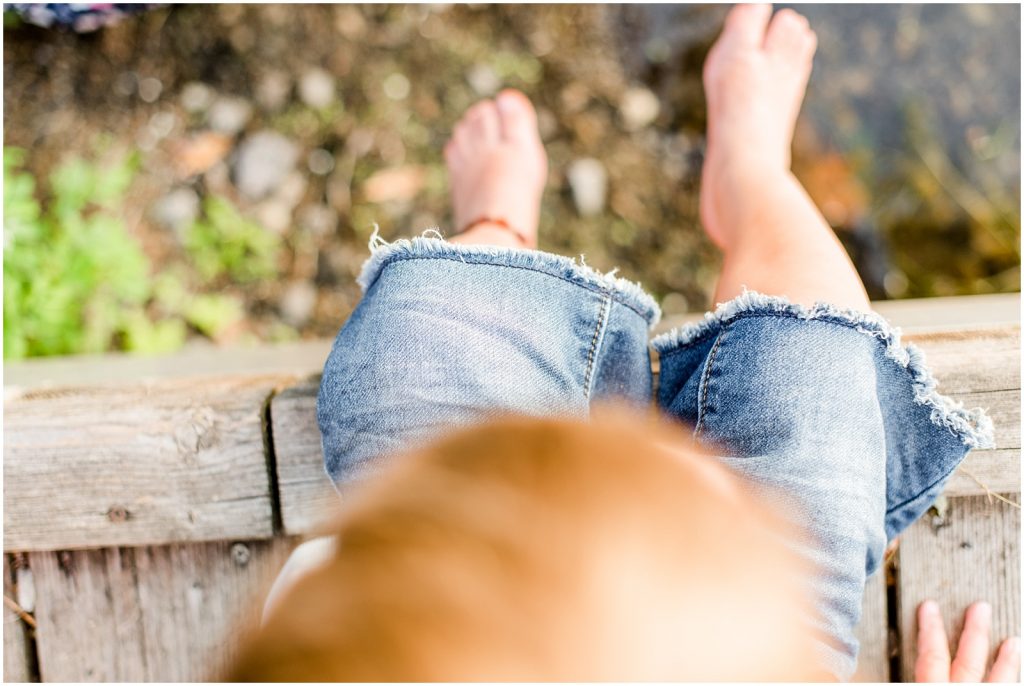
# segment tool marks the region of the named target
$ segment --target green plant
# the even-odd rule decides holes
[[[184,309],[184,315],[188,322],[201,332],[210,337],[216,339],[226,330],[244,318],[245,310],[241,301],[233,296],[217,294],[200,294],[191,299]]]
[[[149,351],[153,338],[138,334],[144,305],[150,297],[149,262],[139,245],[131,238],[119,217],[119,207],[136,171],[137,160],[131,155],[94,163],[75,156],[58,166],[50,176],[45,204],[39,201],[35,179],[23,169],[25,154],[20,148],[4,148],[4,358],[106,351],[118,338],[125,349]],[[162,348],[169,344],[166,329],[160,338]]]
[[[153,276],[150,261],[121,221],[125,195],[134,178],[138,160],[133,156],[104,156],[98,146],[96,162],[73,156],[59,165],[49,177],[47,193],[41,193],[35,178],[25,170],[25,150],[7,147],[4,152],[4,358],[99,352],[116,349],[145,353],[161,353],[176,350],[184,343],[189,325],[215,340],[245,317],[244,302],[234,295],[195,293],[192,286],[197,274],[206,284],[223,277],[242,284],[274,276],[281,239],[245,217],[226,199],[211,196],[204,204],[204,216],[190,227],[184,240],[196,272],[179,265]]]
[[[276,260],[281,243],[280,238],[253,221],[246,218],[226,199],[214,196],[206,199],[203,206],[204,216],[194,222],[185,233],[185,246],[199,275],[208,283],[225,275],[235,282],[246,283],[273,277],[277,272]]]

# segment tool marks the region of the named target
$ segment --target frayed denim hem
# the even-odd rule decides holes
[[[533,250],[495,246],[454,244],[445,240],[438,230],[427,230],[422,236],[389,242],[381,238],[376,227],[369,241],[371,255],[364,264],[357,282],[364,293],[371,287],[387,264],[393,261],[412,259],[447,259],[473,264],[489,264],[534,270],[565,280],[585,288],[603,293],[636,312],[648,322],[648,326],[653,329],[660,320],[661,311],[654,299],[644,291],[640,285],[615,275],[616,270],[603,274],[586,265],[581,256],[580,262],[564,256]]]
[[[968,410],[960,403],[936,391],[937,381],[927,368],[924,353],[913,344],[901,345],[901,331],[876,313],[838,307],[820,302],[809,308],[779,296],[771,296],[744,289],[743,293],[730,301],[718,305],[714,313],[706,313],[703,321],[681,327],[652,339],[651,346],[663,357],[716,333],[733,321],[744,317],[769,315],[795,317],[801,319],[826,321],[851,328],[878,339],[883,345],[886,356],[909,373],[916,403],[931,408],[930,418],[933,424],[945,428],[958,437],[964,445],[972,449],[995,448],[994,429],[991,418],[980,408]]]

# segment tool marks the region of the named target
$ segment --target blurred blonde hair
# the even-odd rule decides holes
[[[779,520],[743,493],[737,481],[696,449],[682,429],[617,409],[603,409],[590,421],[507,417],[458,433],[395,460],[394,467],[352,496],[334,528],[341,542],[332,560],[300,581],[269,618],[228,675],[229,680],[258,681],[790,680],[806,674],[807,638],[798,625],[800,568],[779,542]]]

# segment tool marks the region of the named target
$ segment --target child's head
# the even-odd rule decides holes
[[[301,581],[272,615],[231,674],[238,680],[452,681],[465,680],[785,680],[805,677],[812,662],[800,618],[805,612],[799,592],[803,571],[781,545],[779,521],[742,491],[739,482],[714,461],[698,452],[681,430],[618,412],[606,411],[590,422],[510,418],[469,429],[396,460],[397,465],[351,498],[337,529],[341,544],[333,560]]]

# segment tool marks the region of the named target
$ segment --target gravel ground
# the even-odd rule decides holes
[[[450,224],[441,147],[464,108],[505,86],[521,88],[536,103],[552,170],[542,209],[541,248],[567,254],[585,254],[588,264],[643,282],[670,314],[708,308],[720,257],[698,228],[697,201],[704,121],[700,66],[727,9],[723,6],[403,5],[204,5],[157,9],[91,34],[78,35],[26,26],[7,26],[4,31],[5,143],[29,149],[28,168],[41,177],[68,154],[86,152],[97,134],[110,133],[124,149],[140,151],[142,165],[123,214],[158,270],[184,261],[180,227],[194,220],[205,196],[224,196],[284,241],[278,278],[253,287],[223,286],[245,299],[247,318],[234,340],[275,338],[283,323],[302,336],[332,336],[359,298],[354,284],[374,222],[387,240]],[[795,169],[848,246],[874,297],[906,297],[1020,290],[1020,7],[1004,5],[914,6],[804,6],[821,45],[795,149]]]

